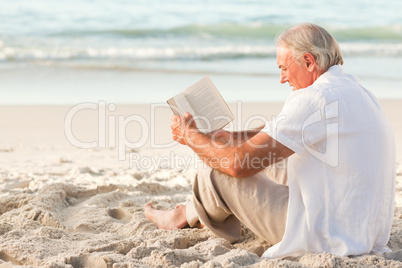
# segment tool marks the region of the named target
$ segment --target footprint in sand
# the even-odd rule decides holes
[[[113,208],[108,210],[108,215],[113,218],[120,221],[125,222],[129,222],[131,217],[130,218],[130,214],[125,211],[124,209],[120,208]]]

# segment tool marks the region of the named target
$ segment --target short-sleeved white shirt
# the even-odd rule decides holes
[[[393,217],[395,186],[395,147],[393,133],[388,120],[375,97],[361,85],[357,78],[343,73],[342,66],[333,66],[309,87],[292,92],[286,101],[281,113],[265,127],[264,132],[295,152],[288,160],[289,201],[285,233],[282,241],[268,249],[262,257],[270,258],[297,257],[307,253],[326,252],[344,256],[386,251]]]

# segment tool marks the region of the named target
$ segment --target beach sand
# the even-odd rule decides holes
[[[32,267],[235,267],[243,266],[258,267],[402,267],[402,191],[402,100],[382,100],[382,104],[390,119],[395,132],[398,163],[394,221],[389,246],[394,251],[385,255],[367,255],[355,257],[339,257],[327,253],[309,254],[295,260],[266,260],[258,257],[270,246],[243,227],[243,240],[233,245],[215,235],[207,229],[176,229],[172,231],[159,230],[144,217],[143,205],[151,201],[159,209],[171,209],[178,204],[185,204],[191,197],[191,181],[200,162],[188,148],[171,142],[169,120],[171,113],[165,104],[145,105],[115,105],[77,106],[77,112],[73,114],[72,106],[0,106],[0,267],[12,267],[22,265]],[[255,114],[269,118],[280,111],[282,103],[257,103],[235,104],[230,105],[237,119],[233,124],[237,129],[258,126],[261,118],[248,119]],[[80,149],[70,143],[79,144],[94,148]]]

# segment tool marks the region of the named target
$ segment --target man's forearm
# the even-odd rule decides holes
[[[224,173],[237,177],[250,176],[260,171],[267,166],[273,163],[274,159],[267,157],[267,151],[271,145],[270,144],[260,145],[254,144],[250,141],[243,142],[235,145],[230,143],[225,139],[221,138],[215,138],[213,133],[202,133],[197,130],[189,131],[187,138],[187,144],[207,165]],[[275,149],[273,145],[271,149]]]
[[[218,130],[212,133],[209,134],[211,134],[211,138],[220,139],[222,142],[231,144],[232,145],[237,146],[247,141],[260,132],[261,130],[264,126],[260,126],[260,127],[254,129],[235,132],[231,132],[223,130]]]
[[[290,156],[294,152],[279,143],[267,134],[260,131],[262,127],[250,131],[236,132],[236,134],[222,130],[216,131],[209,133],[203,133],[199,131],[191,115],[187,113],[182,118],[176,115],[172,116],[172,124],[171,126],[173,139],[184,145],[188,146],[207,164],[213,168],[235,177],[248,177],[257,173],[266,167],[282,159]]]
[[[248,130],[237,132],[230,132],[234,144],[238,145],[247,141],[257,134],[261,131],[261,127],[257,129]]]
[[[221,135],[224,133],[217,134],[216,132],[212,133],[203,133],[196,130],[195,131],[191,131],[187,137],[187,144],[206,164],[215,169],[217,169],[225,173],[229,173],[228,171],[231,167],[234,155],[238,149],[236,145],[232,144],[231,137]],[[230,135],[230,132],[225,132],[224,135]]]

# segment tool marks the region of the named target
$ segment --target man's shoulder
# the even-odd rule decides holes
[[[314,82],[311,86],[307,88],[311,91],[314,91],[319,93],[325,95],[331,94],[331,90],[339,88],[343,89],[350,88],[357,88],[362,87],[361,81],[357,77],[343,72],[342,66],[338,65],[334,65],[336,66],[332,66]]]
[[[285,104],[286,105],[291,105],[297,107],[302,107],[306,106],[309,107],[313,106],[313,107],[318,105],[319,106],[325,103],[328,98],[331,94],[327,89],[329,88],[318,87],[314,85],[311,85],[311,86],[292,92],[289,96]]]
[[[304,105],[319,105],[319,106],[328,104],[336,100],[341,100],[348,97],[349,94],[353,95],[356,91],[360,91],[362,86],[359,80],[355,77],[351,75],[343,74],[332,74],[327,72],[322,75],[315,83],[306,88],[300,89],[291,93],[287,100],[287,101],[295,103],[298,102]]]

